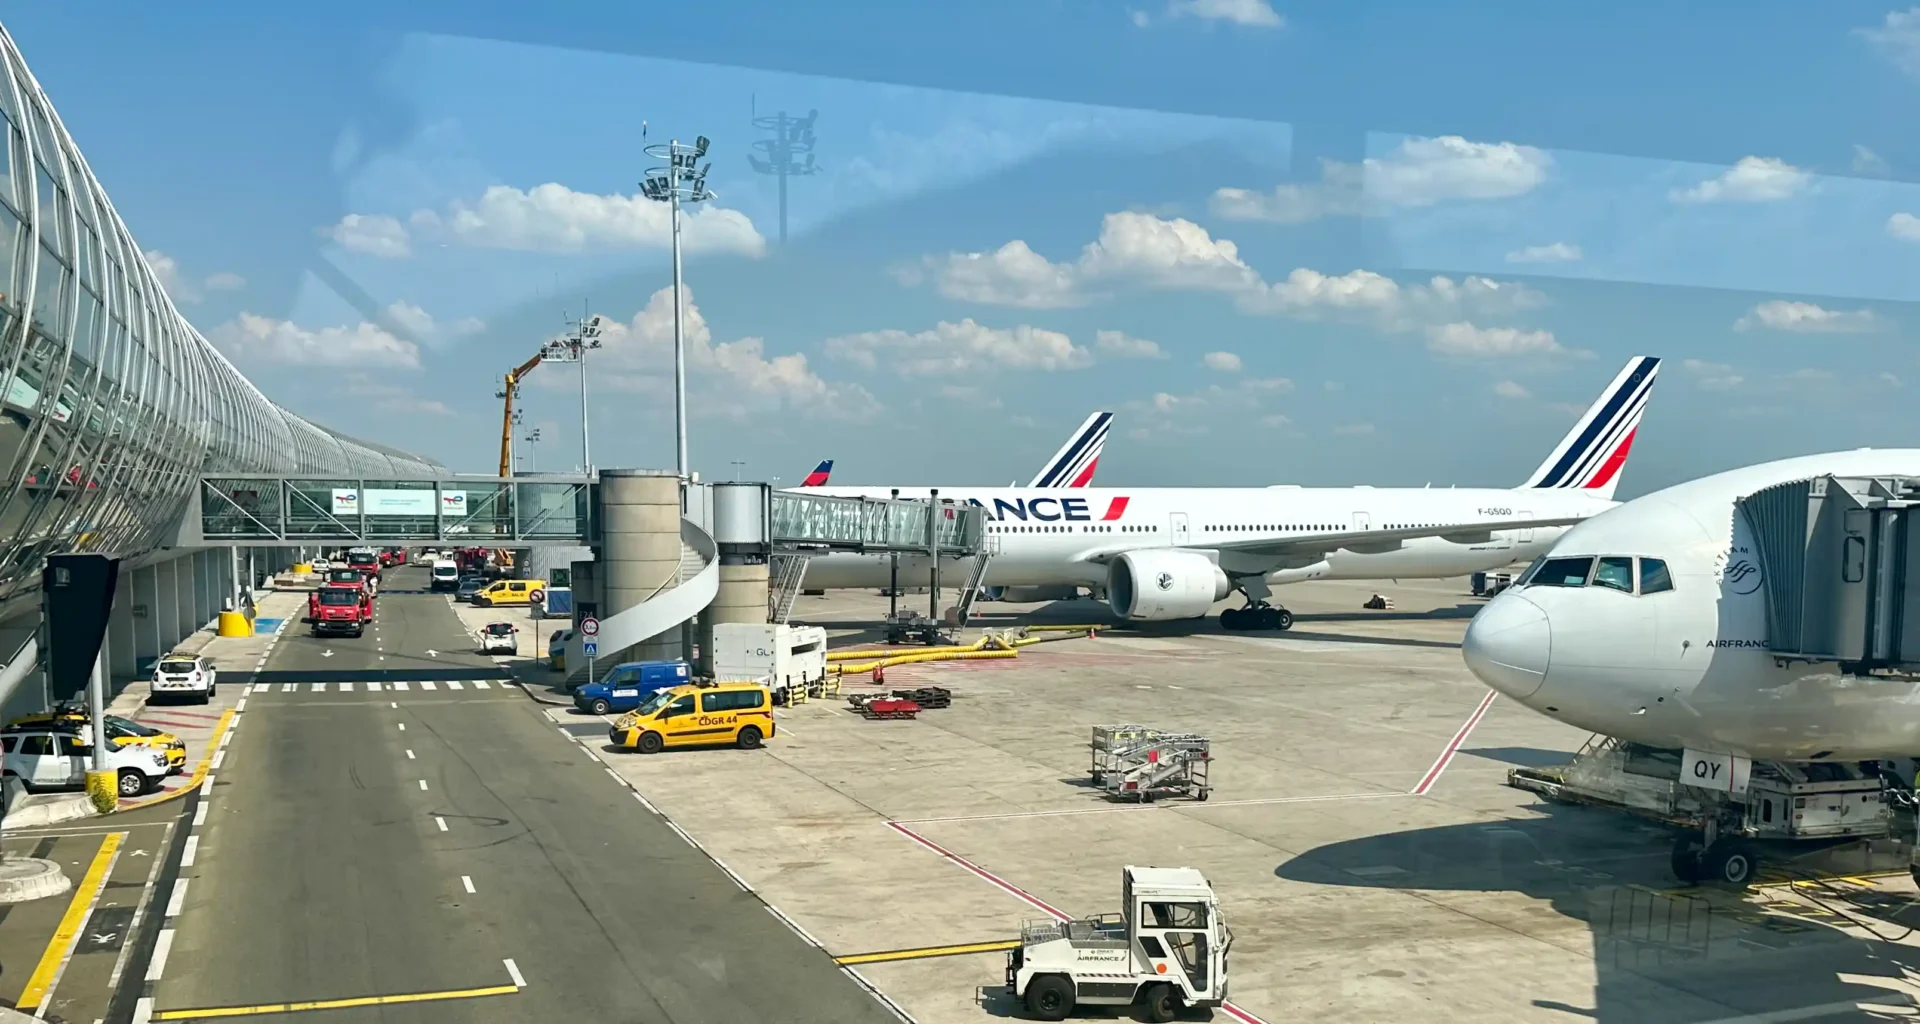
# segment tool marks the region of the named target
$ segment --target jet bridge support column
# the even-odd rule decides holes
[[[712,483],[713,534],[719,549],[719,580],[717,596],[699,620],[700,671],[711,672],[714,625],[721,623],[745,623],[764,624],[768,622],[769,577],[768,570],[771,553],[771,487],[765,483]]]
[[[603,543],[600,556],[601,618],[610,618],[677,585],[682,555],[680,478],[672,472],[633,469],[602,470],[599,485]],[[675,659],[683,657],[681,630],[677,627],[622,651],[602,651],[597,660],[609,666],[622,661]]]

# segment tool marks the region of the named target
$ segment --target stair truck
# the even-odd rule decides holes
[[[310,625],[314,636],[337,635],[362,636],[373,615],[373,604],[371,595],[364,586],[328,584],[322,586],[310,594],[308,614],[304,621]]]
[[[1033,1018],[1061,1022],[1079,1006],[1141,1007],[1150,1021],[1169,1022],[1185,1007],[1219,1008],[1227,1001],[1228,952],[1232,939],[1211,886],[1197,869],[1130,866],[1124,867],[1122,913],[1069,921],[1044,919],[1023,924],[1019,946],[1008,952],[1007,989]]]

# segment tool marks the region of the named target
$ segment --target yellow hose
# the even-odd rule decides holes
[[[1043,632],[1092,632],[1108,628],[1109,624],[1089,624],[1049,625],[1028,625],[1021,628],[1026,632],[1032,633]]]
[[[914,649],[913,654],[965,653],[989,650],[1007,649],[1013,641],[1001,635],[988,633],[973,643],[965,645],[949,645]],[[906,655],[882,654],[887,648],[872,648],[874,649],[830,651],[824,656],[829,663],[835,663],[880,655],[884,658]]]
[[[1013,650],[958,650],[938,652],[921,652],[893,656],[872,661],[852,664],[841,664],[836,666],[840,674],[870,672],[900,665],[957,660],[978,660],[1016,658],[1019,652]]]

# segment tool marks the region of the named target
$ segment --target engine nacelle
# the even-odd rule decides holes
[[[1270,585],[1281,585],[1302,582],[1321,578],[1331,572],[1330,563],[1325,559],[1307,566],[1277,570],[1265,577]]]
[[[1108,601],[1115,614],[1125,619],[1154,621],[1203,617],[1215,602],[1225,597],[1233,589],[1225,573],[1209,559],[1193,552],[1158,550],[1134,550],[1118,556],[1108,567]]]
[[[1076,600],[1079,596],[1079,588],[1072,586],[1011,586],[1007,587],[983,587],[983,596],[989,601],[1003,601],[1015,603],[1033,603]]]

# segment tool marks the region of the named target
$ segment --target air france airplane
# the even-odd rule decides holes
[[[1201,617],[1230,593],[1244,594],[1248,605],[1221,613],[1226,629],[1289,629],[1292,613],[1269,603],[1274,585],[1316,579],[1384,579],[1449,577],[1526,560],[1546,550],[1566,527],[1614,506],[1612,498],[1657,374],[1658,358],[1634,357],[1523,485],[1511,488],[1088,488],[1066,497],[1030,489],[940,489],[939,500],[971,503],[986,509],[988,574],[996,586],[1086,586],[1105,593],[1113,612],[1128,620],[1165,620]],[[813,558],[805,579],[812,588],[859,588],[888,585],[888,560],[854,553]],[[826,488],[823,493],[874,498],[889,496],[889,488]],[[901,558],[901,573],[928,571],[927,558]],[[949,561],[941,569],[959,571],[965,562]]]
[[[1111,411],[1095,411],[1081,424],[1027,485],[1032,489],[1077,488],[1089,486],[1096,469],[1113,416]],[[834,460],[823,460],[804,479],[799,488],[818,488],[827,486]]]
[[[1776,663],[1767,646],[1767,600],[1745,516],[1735,512],[1735,501],[1772,485],[1824,476],[1920,476],[1920,449],[1885,449],[1804,456],[1723,472],[1642,496],[1570,529],[1516,583],[1481,610],[1467,629],[1462,652],[1469,668],[1491,688],[1553,718],[1601,734],[1655,747],[1724,756],[1731,775],[1737,757],[1778,761],[1855,761],[1920,754],[1920,719],[1909,712],[1920,699],[1920,683],[1873,675],[1841,675],[1836,664]]]

